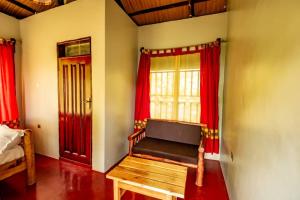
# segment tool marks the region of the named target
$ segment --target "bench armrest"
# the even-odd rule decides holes
[[[140,130],[139,131],[132,134],[128,136],[129,144],[129,155],[132,155],[132,150],[134,145],[136,144],[145,137],[145,130],[144,128]]]
[[[203,181],[204,165],[204,150],[205,152],[204,145],[204,136],[202,136],[201,139],[198,149],[198,163],[196,179],[196,184],[197,186],[201,186],[203,185]]]
[[[131,134],[131,135],[128,136],[128,140],[130,141],[137,137],[144,132],[145,132],[145,129],[144,128],[136,132]]]
[[[198,150],[199,153],[204,153],[204,147],[203,136],[202,138],[199,145]]]

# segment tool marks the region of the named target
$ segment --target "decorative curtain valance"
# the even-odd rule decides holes
[[[149,57],[159,57],[172,56],[189,54],[200,53],[201,49],[208,47],[220,46],[219,45],[222,39],[217,39],[216,41],[203,44],[190,46],[177,48],[159,49],[146,49],[142,47],[140,50],[142,52],[151,56]]]
[[[19,116],[16,97],[15,82],[14,59],[14,44],[10,42],[2,40],[0,40],[0,95],[0,123],[5,123],[16,120],[20,117]]]

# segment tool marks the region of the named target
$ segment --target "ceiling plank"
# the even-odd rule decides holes
[[[25,5],[18,1],[14,0],[9,0],[7,1],[15,5],[16,6],[17,6],[28,11],[32,13],[37,13],[35,12],[37,11],[32,8],[26,5]]]
[[[126,11],[124,6],[121,0],[115,0],[115,1],[121,8],[132,20],[138,27],[139,25],[139,23],[133,18],[129,15],[127,13],[127,11]]]
[[[127,14],[131,17],[138,15],[144,14],[152,12],[164,10],[178,7],[185,6],[189,5],[190,1],[182,1],[184,2],[180,2],[166,5],[157,7],[155,7],[143,10],[142,10],[132,13]],[[209,0],[194,0],[193,3],[204,2]]]
[[[4,9],[1,9],[0,12],[12,17],[16,18],[17,19],[21,19],[24,18],[19,15],[14,14]]]

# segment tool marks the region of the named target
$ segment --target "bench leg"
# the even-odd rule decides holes
[[[204,149],[201,149],[198,153],[198,165],[197,169],[196,180],[195,184],[198,186],[203,186],[203,182],[204,166]]]
[[[167,195],[165,199],[168,200],[177,200],[177,197],[171,196],[172,195]]]

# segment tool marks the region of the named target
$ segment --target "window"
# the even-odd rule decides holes
[[[182,121],[200,123],[200,57],[198,53],[196,54],[192,54],[176,56],[158,57],[151,58],[150,87],[150,102],[151,100],[150,108],[151,118],[177,120]]]

